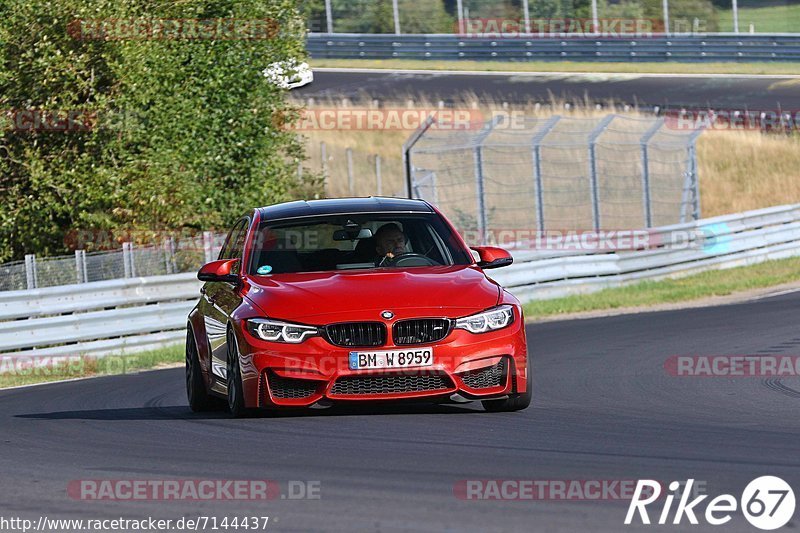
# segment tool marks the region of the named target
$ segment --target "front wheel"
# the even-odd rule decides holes
[[[517,396],[501,400],[483,400],[482,404],[485,410],[489,412],[512,412],[526,409],[530,406],[532,399],[532,375],[530,363],[530,358],[528,355],[527,364],[527,369],[528,377],[525,392]]]
[[[237,418],[242,417],[246,414],[247,410],[245,406],[238,349],[236,342],[235,336],[232,330],[228,330],[227,339],[227,349],[228,353],[227,362],[227,392],[228,408],[232,416]]]
[[[199,361],[199,356],[193,333],[191,328],[187,328],[186,345],[185,352],[186,382],[187,396],[190,408],[195,412],[204,412],[214,410],[218,405],[218,400],[210,396],[205,385]]]

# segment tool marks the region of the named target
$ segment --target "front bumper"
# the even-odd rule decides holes
[[[520,316],[508,327],[494,332],[474,334],[455,328],[441,341],[428,345],[398,346],[390,344],[374,348],[346,348],[334,346],[318,336],[296,345],[265,342],[243,331],[239,337],[243,384],[247,407],[304,407],[331,401],[358,401],[428,399],[436,401],[454,398],[470,400],[489,399],[514,395],[526,390],[529,373],[524,325]],[[351,370],[348,363],[350,351],[419,349],[433,347],[434,365],[425,367],[371,370]]]

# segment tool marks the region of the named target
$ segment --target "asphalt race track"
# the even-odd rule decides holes
[[[731,306],[535,324],[528,328],[535,375],[534,408],[515,414],[488,414],[478,407],[436,406],[337,408],[270,418],[227,419],[223,413],[200,416],[188,411],[181,368],[0,392],[0,491],[4,516],[78,518],[215,516],[270,515],[269,531],[628,531],[754,531],[739,512],[725,527],[683,525],[624,527],[625,501],[475,501],[455,498],[453,485],[465,479],[601,480],[703,480],[711,497],[728,492],[738,499],[747,482],[762,475],[777,475],[800,488],[800,379],[672,377],[662,364],[670,355],[797,354],[800,350],[800,292]],[[300,500],[184,502],[129,502],[83,501],[66,496],[70,479],[162,479],[166,478],[272,479],[280,482],[282,491],[290,480],[320,481],[320,500]],[[657,520],[660,506],[650,514]]]
[[[374,99],[403,101],[407,98],[424,98],[430,101],[458,102],[466,95],[475,94],[481,99],[490,99],[498,103],[550,102],[551,96],[569,102],[605,103],[611,100],[618,103],[645,106],[659,106],[663,109],[685,108],[748,110],[768,111],[777,110],[791,111],[800,110],[800,77],[753,77],[729,75],[719,76],[688,76],[621,74],[477,74],[449,72],[443,73],[416,71],[356,71],[315,69],[315,80],[313,84],[293,91],[294,96],[300,98],[333,99],[348,98],[354,101]]]

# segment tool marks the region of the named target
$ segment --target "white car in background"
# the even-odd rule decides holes
[[[297,63],[296,59],[271,63],[263,72],[263,75],[272,83],[280,88],[289,90],[304,86],[313,82],[313,73],[307,62]]]

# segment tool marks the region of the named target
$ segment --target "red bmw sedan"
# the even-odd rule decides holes
[[[481,402],[488,411],[514,411],[527,408],[533,395],[522,308],[517,299],[484,274],[484,270],[509,265],[513,261],[507,251],[492,247],[474,247],[478,261],[446,217],[425,201],[387,198],[358,198],[292,202],[256,209],[241,217],[232,228],[217,260],[207,264],[198,272],[202,297],[188,316],[186,350],[186,381],[189,404],[194,411],[210,410],[225,402],[234,417],[251,410],[329,406],[337,402],[390,401]]]

